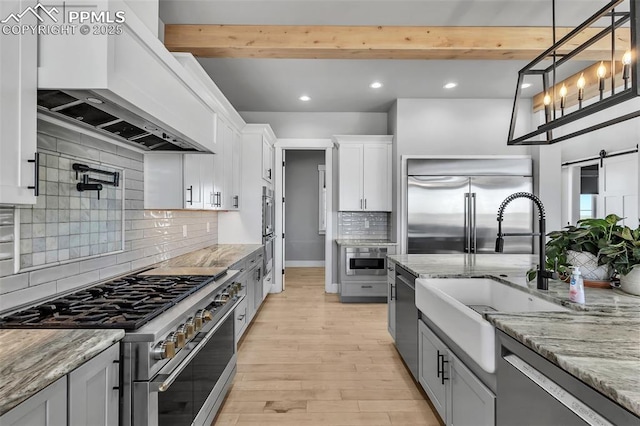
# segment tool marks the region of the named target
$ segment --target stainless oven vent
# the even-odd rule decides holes
[[[37,102],[39,113],[52,116],[77,125],[90,128],[127,144],[146,151],[199,151],[196,147],[185,140],[170,133],[154,123],[124,108],[109,101],[92,91],[70,90],[38,90]]]

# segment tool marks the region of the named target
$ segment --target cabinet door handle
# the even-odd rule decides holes
[[[360,209],[364,208],[363,207],[363,199],[360,199]]]
[[[441,384],[444,385],[445,380],[449,380],[449,378],[445,376],[445,364],[448,364],[448,362],[445,358],[445,354],[441,354],[439,350],[437,352],[438,363],[437,361],[437,377],[441,377]]]
[[[373,286],[371,285],[361,285],[361,288],[373,288]]]
[[[234,201],[234,203],[233,207],[235,208],[239,208],[239,196],[237,195],[233,197]]]
[[[394,292],[395,288],[395,285],[391,284],[393,285],[390,285],[390,300],[395,300],[395,296]]]
[[[365,197],[364,202],[364,208],[366,211],[367,207],[367,200]]]
[[[270,167],[268,170],[268,178],[271,179],[272,179],[272,170]]]
[[[215,206],[217,207],[221,207],[221,192],[216,192],[215,195]]]
[[[35,170],[34,173],[34,177],[35,181],[33,186],[28,186],[28,189],[32,189],[34,190],[34,194],[35,196],[39,196],[39,170],[40,160],[39,153],[36,152],[33,160],[28,160],[29,163],[34,163]]]
[[[190,187],[185,189],[190,192],[190,199],[186,201],[191,205],[193,205],[193,185],[190,185]]]

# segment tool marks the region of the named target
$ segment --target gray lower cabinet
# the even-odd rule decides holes
[[[495,425],[495,395],[485,386],[478,379],[454,354],[448,353],[449,363],[450,401],[447,424],[460,426]]]
[[[482,426],[495,425],[495,396],[466,366],[451,350],[448,346],[433,333],[423,321],[419,320],[419,381],[445,424],[449,426]]]
[[[387,272],[388,270],[387,279],[387,292],[388,314],[388,330],[395,342],[396,334],[396,327],[395,323],[396,313],[396,304],[395,271],[395,263],[391,261],[388,261]]]
[[[83,426],[87,425],[98,426],[117,426],[119,414],[119,342],[84,364],[69,374],[68,400],[69,416],[69,426]]]
[[[250,324],[260,306],[263,301],[263,290],[262,275],[263,253],[258,253],[243,260],[234,266],[243,272],[234,280],[242,285],[242,289],[240,294],[245,295],[245,299],[235,310],[235,323],[236,343],[238,342]]]
[[[5,426],[63,426],[67,424],[67,376],[64,376],[55,382],[0,417],[0,425]]]
[[[235,329],[236,345],[239,340],[244,332],[247,326],[247,302],[246,297],[235,309],[234,313],[235,319],[235,326],[234,331]]]
[[[447,416],[447,398],[449,391],[449,386],[448,375],[443,372],[442,365],[447,363],[447,346],[421,321],[419,321],[419,335],[418,350],[419,354],[418,373],[419,382],[429,397],[433,405],[444,422],[448,425]]]

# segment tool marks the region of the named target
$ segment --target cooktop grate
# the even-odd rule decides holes
[[[0,328],[118,328],[128,330],[135,330],[173,306],[196,291],[213,281],[215,277],[209,276],[148,276],[132,275],[107,282],[15,313],[0,319]]]

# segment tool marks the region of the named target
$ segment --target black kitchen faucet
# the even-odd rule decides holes
[[[499,207],[497,219],[498,223],[498,230],[495,249],[496,252],[502,253],[504,248],[504,241],[503,237],[510,236],[539,236],[539,263],[537,271],[537,289],[548,290],[548,278],[555,278],[555,273],[545,269],[546,260],[545,243],[545,209],[540,199],[533,194],[525,192],[518,192],[508,196]],[[539,233],[502,233],[502,223],[505,209],[510,202],[519,198],[526,198],[532,201],[537,206],[539,213]]]

